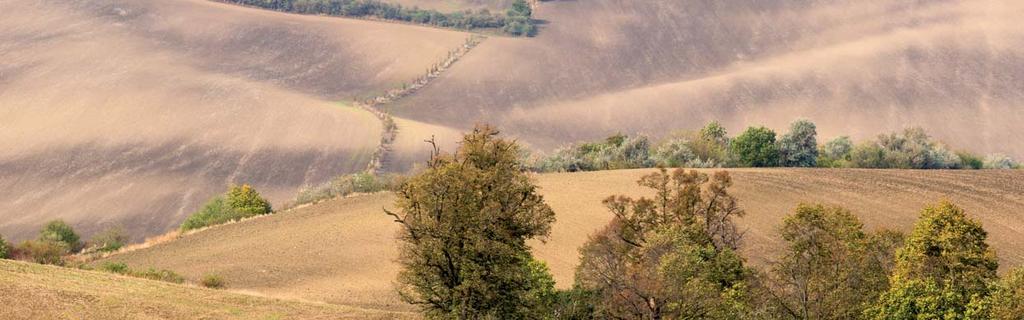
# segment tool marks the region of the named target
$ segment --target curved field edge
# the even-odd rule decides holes
[[[194,281],[209,271],[221,275],[235,287],[277,297],[302,299],[389,310],[413,310],[395,294],[394,282],[400,268],[395,262],[398,257],[397,234],[399,226],[383,213],[382,208],[393,208],[394,194],[378,193],[326,201],[267,217],[224,226],[144,249],[113,256],[97,262],[112,261],[125,262],[133,268],[155,267],[173,270]],[[997,251],[1004,269],[1024,263],[1024,216],[1018,213],[1024,202],[1024,171],[1013,170],[951,171],[826,169],[729,169],[735,183],[731,190],[748,214],[737,222],[747,233],[741,250],[752,264],[761,265],[772,259],[781,245],[777,230],[783,218],[802,201],[841,205],[856,213],[869,229],[890,228],[907,232],[924,206],[948,198],[961,206],[989,232],[989,242]],[[547,203],[555,210],[557,219],[546,242],[532,242],[535,255],[549,265],[559,287],[570,287],[578,260],[578,248],[613,217],[600,202],[612,194],[635,196],[649,195],[648,190],[638,187],[634,181],[654,169],[575,173],[539,174],[536,181]]]
[[[409,315],[326,304],[281,300],[135,278],[99,272],[58,267],[6,260],[0,260],[0,319],[110,319],[114,318],[151,319],[279,319],[287,318],[304,319],[384,319],[413,318]]]

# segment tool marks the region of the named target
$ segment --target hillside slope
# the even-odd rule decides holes
[[[339,100],[371,95],[418,77],[465,41],[465,33],[389,23],[293,15],[221,4],[203,0],[136,1],[120,0],[0,0],[0,105],[0,234],[15,241],[31,237],[45,221],[62,217],[86,236],[109,225],[121,224],[137,239],[174,229],[187,214],[231,183],[251,183],[278,205],[291,198],[301,186],[318,184],[340,174],[363,170],[380,137],[381,123],[367,112],[337,104]]]
[[[697,129],[709,120],[720,120],[734,133],[749,125],[764,125],[783,130],[792,120],[802,117],[815,121],[823,138],[847,134],[860,139],[909,126],[921,126],[952,146],[983,153],[1000,152],[1024,159],[1024,131],[1017,130],[1024,117],[1024,32],[1017,20],[1024,11],[1024,3],[1015,0],[941,1],[707,0],[655,1],[631,0],[541,1],[535,15],[545,22],[536,38],[496,38],[488,40],[427,89],[397,105],[398,115],[415,120],[465,129],[480,121],[494,124],[545,150],[583,139],[603,138],[616,132],[663,135],[674,129]]]
[[[134,278],[98,272],[55,267],[0,259],[0,318],[12,320],[21,319],[258,319],[387,319],[412,318],[411,315],[324,304],[280,300]]]
[[[332,200],[270,216],[214,228],[145,249],[112,256],[108,261],[123,261],[136,268],[155,267],[171,269],[191,279],[197,279],[204,273],[213,272],[223,275],[234,287],[259,292],[266,295],[393,310],[409,310],[395,295],[393,284],[399,268],[394,262],[398,255],[395,237],[399,227],[381,210],[392,205],[394,195],[383,193]],[[1024,264],[1024,216],[1018,211],[1024,204],[1024,172],[1017,170],[965,171],[833,170],[819,169],[748,169],[731,171],[735,184],[732,190],[748,214],[738,222],[747,232],[742,251],[752,263],[761,264],[778,252],[779,240],[775,232],[782,220],[799,202],[820,202],[842,205],[854,211],[871,230],[884,227],[907,231],[925,205],[946,197],[964,207],[970,216],[979,220],[990,233],[989,241],[998,252],[1004,268]],[[645,195],[650,193],[634,184],[639,177],[653,170],[633,170],[539,175],[536,180],[547,202],[555,210],[557,219],[547,243],[534,243],[535,255],[548,263],[560,288],[571,285],[578,257],[577,248],[611,219],[611,215],[601,204],[601,200],[612,194]]]

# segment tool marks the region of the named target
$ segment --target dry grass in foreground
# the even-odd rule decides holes
[[[72,269],[7,260],[0,260],[0,319],[15,319],[384,319],[411,318],[411,315],[333,305],[280,300],[134,278],[100,272]]]

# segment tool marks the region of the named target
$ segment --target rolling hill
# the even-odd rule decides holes
[[[174,229],[190,212],[231,183],[250,183],[277,204],[290,200],[301,186],[317,184],[337,175],[364,169],[380,138],[381,123],[367,112],[337,102],[374,95],[418,77],[466,40],[465,33],[414,26],[377,22],[284,14],[199,0],[151,1],[103,0],[50,1],[46,0],[0,0],[0,101],[0,189],[0,234],[16,241],[33,236],[42,223],[62,217],[87,236],[107,226],[121,224],[137,239]]]
[[[392,205],[394,196],[387,192],[332,200],[264,217],[212,228],[143,249],[116,255],[102,261],[123,261],[134,268],[158,267],[173,270],[194,281],[208,272],[222,275],[233,287],[273,297],[318,301],[368,308],[405,311],[411,310],[395,294],[393,284],[399,268],[394,262],[398,254],[395,236],[399,228],[381,209]],[[1024,265],[1024,217],[1018,210],[1024,206],[1024,172],[1015,170],[954,171],[794,169],[730,169],[734,182],[732,191],[748,214],[738,222],[747,231],[742,250],[752,264],[763,264],[771,259],[779,246],[776,230],[785,215],[802,202],[820,202],[847,207],[860,217],[869,229],[892,228],[904,231],[909,229],[925,205],[947,198],[964,207],[970,216],[979,220],[990,234],[989,242],[998,252],[1003,268]],[[578,259],[577,248],[611,219],[611,215],[601,204],[601,200],[612,194],[638,196],[650,194],[633,182],[652,169],[537,175],[537,182],[546,201],[555,210],[557,219],[547,243],[533,243],[535,255],[548,263],[559,287],[570,286]]]
[[[394,106],[398,115],[413,120],[465,129],[477,122],[489,122],[543,150],[580,140],[599,139],[617,132],[662,136],[676,129],[697,129],[710,120],[719,120],[735,133],[749,125],[765,125],[780,131],[798,117],[814,121],[824,139],[846,134],[861,139],[910,126],[921,126],[956,149],[964,148],[981,153],[997,152],[1024,158],[1024,132],[1017,129],[1024,118],[1024,31],[1016,20],[1024,11],[1022,2],[1009,0],[943,1],[698,0],[664,1],[593,0],[589,1],[543,1],[535,10],[535,17],[545,22],[536,38],[494,38],[486,41],[431,86]]]

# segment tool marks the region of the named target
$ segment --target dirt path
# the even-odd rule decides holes
[[[385,94],[354,103],[358,108],[368,111],[379,119],[382,123],[382,132],[380,141],[367,166],[366,172],[374,174],[388,172],[389,155],[392,151],[392,146],[397,136],[399,129],[389,112],[384,106],[415,93],[429,84],[483,41],[487,37],[480,35],[474,34],[467,38],[463,45],[449,52],[445,59],[439,63],[432,65],[426,74],[414,80],[409,84],[403,84],[401,88],[389,90]]]

